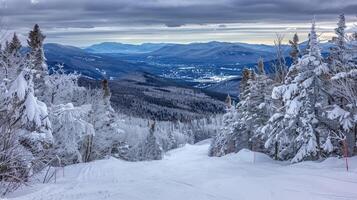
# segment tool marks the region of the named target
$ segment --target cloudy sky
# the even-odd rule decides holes
[[[303,40],[309,28],[311,20],[315,14],[322,41],[332,36],[338,14],[345,13],[348,20],[348,25],[351,30],[357,20],[357,0],[351,0],[0,0],[0,11],[2,35],[15,31],[24,37],[32,26],[37,23],[41,26],[47,36],[47,42],[55,42],[80,46],[85,46],[96,42],[112,41],[128,43],[159,42],[174,42],[183,43],[213,41],[211,40],[272,44],[276,33],[284,34],[287,39],[294,33],[298,32]]]

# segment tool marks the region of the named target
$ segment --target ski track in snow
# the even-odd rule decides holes
[[[63,177],[62,170],[58,170],[57,183],[39,184],[24,187],[7,197],[12,200],[136,200],[281,200],[357,200],[357,157],[350,158],[350,171],[346,173],[343,159],[331,158],[321,163],[313,162],[305,162],[289,166],[287,162],[277,162],[260,153],[255,153],[255,162],[253,162],[254,153],[247,150],[243,150],[236,154],[232,154],[219,158],[212,158],[207,156],[208,142],[204,142],[196,145],[190,145],[168,152],[164,159],[160,161],[132,162],[126,162],[112,158],[88,163],[84,163],[65,167]]]

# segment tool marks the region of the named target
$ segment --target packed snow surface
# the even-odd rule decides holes
[[[7,197],[8,199],[25,200],[99,200],[103,199],[116,200],[246,200],[295,200],[357,200],[357,156],[349,160],[350,168],[349,172],[345,171],[344,159],[331,158],[322,162],[307,162],[291,165],[285,162],[277,162],[262,154],[245,150],[219,158],[207,157],[208,141],[196,145],[187,145],[181,148],[168,152],[162,161],[134,162],[126,162],[112,158],[93,162],[69,166],[58,172],[56,183],[39,184],[32,184],[21,189]]]

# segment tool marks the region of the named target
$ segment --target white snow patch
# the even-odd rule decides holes
[[[346,172],[344,166],[344,159],[330,158],[321,163],[315,162],[306,162],[290,165],[285,162],[274,161],[262,153],[255,153],[245,149],[236,154],[231,154],[220,158],[207,156],[209,142],[202,142],[198,145],[187,145],[169,152],[162,161],[133,162],[126,162],[112,158],[93,162],[69,166],[64,168],[64,177],[62,170],[57,171],[57,183],[35,184],[31,187],[25,187],[6,198],[16,200],[52,200],[56,199],[75,200],[100,200],[104,199],[115,200],[119,199],[128,200],[239,200],[247,199],[254,200],[270,199],[275,200],[302,200],[309,199],[313,200],[340,199],[357,200],[357,157],[349,159],[350,171]]]

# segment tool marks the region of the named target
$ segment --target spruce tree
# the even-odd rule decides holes
[[[346,39],[347,37],[345,32],[346,26],[345,18],[344,14],[339,15],[339,20],[337,24],[338,27],[335,30],[335,34],[338,36],[333,40],[334,46],[330,48],[332,49],[330,51],[329,62],[331,70],[333,73],[337,73],[345,70],[343,69],[349,67],[349,62],[351,58],[350,54],[348,53],[348,49]]]
[[[356,60],[353,60],[354,54],[352,53],[357,52],[357,47],[353,39],[349,45],[346,41],[347,36],[345,32],[346,26],[345,18],[343,14],[341,14],[335,30],[337,36],[334,41],[334,46],[330,49],[329,63],[329,67],[332,71],[329,92],[333,99],[331,105],[327,107],[328,118],[339,123],[335,126],[340,127],[330,132],[331,134],[332,142],[339,144],[343,144],[347,146],[347,155],[350,156],[354,155],[356,151],[357,118],[352,116],[357,116],[357,69]],[[337,146],[337,150],[345,147]]]
[[[33,29],[29,33],[28,39],[27,41],[30,48],[30,57],[32,64],[33,62],[34,76],[34,82],[35,92],[41,99],[44,95],[44,94],[46,87],[46,81],[48,74],[48,66],[47,66],[43,47],[44,41],[46,37],[42,33],[38,24],[36,24]]]
[[[14,80],[22,69],[26,61],[24,57],[23,57],[20,52],[21,46],[22,48],[21,43],[16,34],[15,32],[11,41],[12,42],[6,42],[6,47],[4,51],[1,51],[0,58],[0,69],[2,73],[0,75],[1,79],[4,80],[5,85],[8,85],[9,82]]]
[[[11,174],[15,177],[26,178],[31,172],[35,172],[42,169],[48,160],[44,159],[48,156],[46,152],[51,146],[53,142],[51,124],[48,117],[47,106],[36,98],[33,88],[32,75],[31,69],[26,67],[21,72],[11,84],[8,91],[5,93],[4,98],[0,105],[0,121],[2,122],[0,126],[0,146],[5,150],[9,150],[8,155],[5,151],[7,157],[10,156],[12,160],[11,166],[7,166],[9,170],[9,174]]]
[[[139,148],[138,155],[138,159],[141,160],[161,160],[163,155],[162,156],[163,152],[161,145],[159,144],[155,135],[156,127],[156,123],[155,121],[151,123],[149,123],[149,133],[146,138],[140,146]]]
[[[328,72],[328,67],[323,61],[318,43],[318,40],[315,28],[315,22],[313,22],[310,34],[308,54],[303,56],[293,68],[297,70],[297,74],[294,79],[283,85],[273,89],[273,98],[282,100],[285,108],[280,116],[273,115],[274,118],[278,118],[285,131],[284,135],[281,135],[281,131],[275,131],[273,133],[268,133],[268,141],[272,141],[272,138],[281,137],[278,141],[288,139],[295,145],[289,145],[289,153],[292,153],[292,162],[297,162],[306,159],[318,159],[321,155],[321,145],[326,139],[326,132],[321,130],[325,127],[321,127],[320,118],[322,114],[322,107],[327,104],[327,99],[326,94],[322,91],[324,79],[323,78]],[[267,146],[274,143],[268,142]],[[276,121],[276,119],[272,119],[269,121]]]
[[[18,54],[19,53],[22,46],[20,41],[16,33],[14,33],[12,40],[9,45],[9,49],[8,47],[9,53],[15,54]]]
[[[90,145],[92,149],[90,153],[90,160],[98,159],[111,154],[114,148],[120,148],[120,144],[124,145],[122,136],[123,131],[118,126],[116,114],[110,103],[111,94],[108,81],[106,79],[102,81],[102,88],[90,91],[91,95],[91,103],[93,107],[92,118],[92,123],[94,127],[96,134],[90,140]]]

